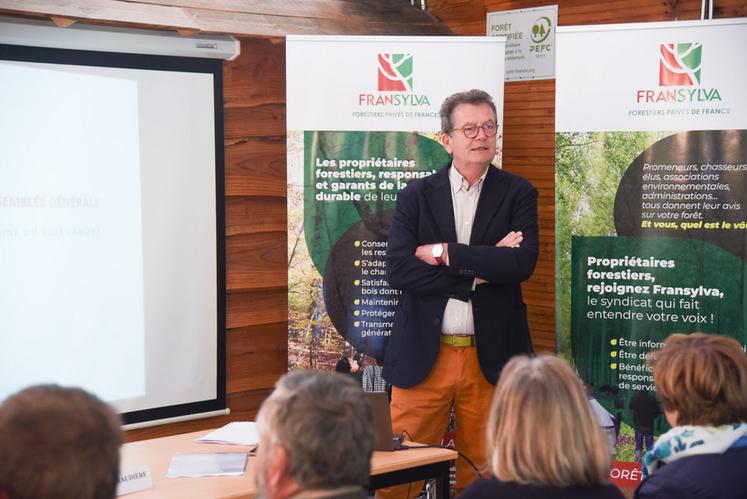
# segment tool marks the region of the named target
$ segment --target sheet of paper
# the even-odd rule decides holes
[[[248,454],[247,452],[221,452],[217,453],[177,453],[173,457],[167,473],[167,478],[186,477],[227,476],[238,476],[243,475],[245,470]]]
[[[259,444],[259,435],[256,423],[252,422],[232,422],[223,427],[195,440],[198,443],[210,443],[251,446]]]

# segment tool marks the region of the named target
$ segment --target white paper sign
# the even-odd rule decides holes
[[[143,466],[135,469],[124,470],[120,472],[117,488],[117,496],[120,496],[153,488],[150,470],[148,465]]]
[[[487,36],[505,36],[507,40],[505,55],[505,81],[518,80],[551,79],[555,77],[555,29],[557,25],[557,17],[558,9],[557,5],[536,8],[493,12],[487,14]]]

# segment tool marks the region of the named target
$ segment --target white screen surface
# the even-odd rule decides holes
[[[122,413],[215,399],[217,382],[217,291],[215,121],[213,75],[201,73],[0,61],[0,225],[0,367],[0,399],[28,385],[51,382],[84,387],[115,405]]]

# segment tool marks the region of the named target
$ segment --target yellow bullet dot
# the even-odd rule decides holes
[[[361,244],[362,243],[358,240],[357,239],[354,243],[355,248],[356,247],[359,247]]]
[[[354,283],[355,286],[359,286],[360,284],[360,280],[355,280]]]
[[[356,267],[360,266],[361,263],[360,260],[356,260],[355,259],[354,264]]]
[[[610,366],[611,369],[613,370],[617,369],[617,365],[616,363],[612,363]]]
[[[354,302],[355,305],[359,305],[360,303],[360,299],[355,299]]]
[[[354,325],[355,327],[359,327],[360,326],[360,322],[356,321],[355,320]]]
[[[618,341],[617,339],[611,339],[610,344],[614,346],[617,345]]]
[[[355,309],[354,314],[355,316],[359,316],[360,315],[360,311],[356,310]]]
[[[613,351],[609,354],[614,358],[617,357],[617,351]]]

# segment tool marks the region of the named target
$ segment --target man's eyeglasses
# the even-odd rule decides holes
[[[497,134],[498,124],[491,122],[487,122],[481,125],[467,125],[463,127],[459,128],[453,128],[450,132],[461,130],[467,139],[473,139],[477,137],[481,128],[487,137],[492,137]]]

